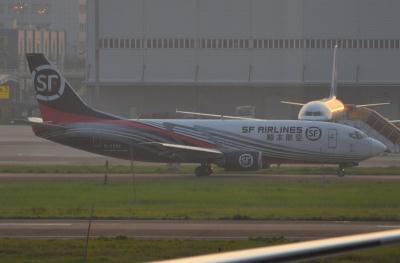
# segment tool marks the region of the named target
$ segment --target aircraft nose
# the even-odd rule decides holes
[[[371,153],[374,157],[375,156],[386,151],[387,149],[386,145],[385,145],[381,142],[375,139],[371,138],[370,137],[371,143]]]

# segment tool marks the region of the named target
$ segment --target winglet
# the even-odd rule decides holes
[[[331,84],[330,98],[336,97],[337,95],[337,66],[336,62],[337,52],[338,45],[335,45],[333,55],[332,73]]]

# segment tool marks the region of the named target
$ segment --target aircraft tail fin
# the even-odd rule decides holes
[[[330,98],[337,97],[337,64],[336,62],[338,45],[335,45],[333,55],[332,73],[331,79],[331,83]]]
[[[82,122],[109,119],[118,119],[115,116],[95,110],[86,104],[71,87],[55,66],[51,64],[47,58],[42,53],[31,53],[26,55],[32,78],[37,100],[42,117],[44,121],[57,123]]]

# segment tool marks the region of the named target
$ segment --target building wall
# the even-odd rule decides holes
[[[6,72],[11,70],[16,69],[17,65],[17,50],[18,36],[16,31],[15,30],[5,29],[0,29],[0,72]]]
[[[20,1],[10,0],[0,0],[0,27],[39,30],[37,29],[64,31],[66,32],[66,53],[71,56],[76,56],[78,51],[79,19],[79,0],[24,0]]]
[[[52,62],[56,64],[62,69],[64,65],[64,61],[66,52],[65,48],[66,44],[66,37],[64,31],[57,31],[35,30],[9,30],[11,31],[15,31],[19,39],[15,41],[19,45],[15,45],[15,47],[18,47],[18,53],[15,54],[15,56],[18,60],[19,69],[27,71],[27,65],[25,55],[27,53],[37,52],[38,53],[44,53]]]
[[[165,100],[166,107],[154,102],[152,112],[162,111],[166,108],[175,109],[174,104],[186,101],[197,101],[192,107],[212,112],[214,103],[221,103],[221,110],[231,111],[233,106],[218,95],[221,90],[225,96],[237,91],[238,95],[232,101],[240,100],[247,93],[258,106],[256,112],[268,115],[266,108],[272,108],[271,115],[292,117],[293,110],[289,110],[278,102],[294,96],[300,102],[310,97],[308,91],[318,87],[329,87],[333,46],[338,44],[338,73],[340,86],[355,87],[359,90],[372,86],[371,92],[377,92],[379,87],[398,87],[400,82],[400,17],[396,13],[400,8],[400,2],[395,0],[269,0],[118,0],[114,1],[98,0],[99,22],[99,40],[95,42],[95,0],[88,0],[87,7],[88,24],[87,41],[88,45],[87,60],[88,79],[90,86],[96,86],[96,44],[99,44],[99,95],[113,93],[122,102],[114,109],[129,114],[130,102],[121,97],[119,92],[129,97],[143,94],[143,90],[150,94],[155,90],[168,92],[177,91],[171,87],[178,86],[179,93],[173,93],[177,99]],[[260,88],[269,93],[261,103],[258,97],[260,93],[251,92]],[[187,95],[181,95],[187,90],[193,90]],[[397,109],[392,115],[400,113]]]

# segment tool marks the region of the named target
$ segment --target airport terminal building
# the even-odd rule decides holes
[[[389,118],[400,119],[400,15],[400,1],[394,0],[157,0],[87,0],[87,59],[88,89],[92,104],[103,110],[130,117],[172,117],[176,108],[184,110],[226,114],[234,114],[237,107],[245,105],[255,106],[255,116],[266,118],[297,118],[298,108],[281,104],[281,100],[304,102],[329,96],[333,46],[338,45],[338,63],[339,97],[346,103],[360,104],[391,101],[392,105],[380,107],[379,111]]]

